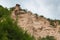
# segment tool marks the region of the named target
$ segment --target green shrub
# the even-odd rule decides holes
[[[33,37],[29,35],[19,27],[17,25],[14,21],[14,24],[13,21],[10,17],[9,10],[4,8],[1,9],[0,7],[0,12],[2,12],[2,16],[0,18],[1,18],[0,21],[0,40],[34,40],[34,38]]]
[[[57,40],[53,37],[55,36],[48,36],[44,37],[39,39],[40,40]]]

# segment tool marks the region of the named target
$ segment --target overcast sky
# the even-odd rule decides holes
[[[48,18],[55,19],[60,19],[60,0],[0,0],[0,5],[3,5],[5,7],[9,7],[7,8],[15,6],[15,4],[20,4],[22,8],[27,9],[33,12],[33,13],[37,13],[38,15],[42,15]]]

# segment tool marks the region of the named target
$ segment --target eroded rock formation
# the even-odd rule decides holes
[[[18,18],[17,23],[18,23],[18,26],[22,27],[23,30],[26,30],[28,34],[28,33],[34,36],[36,39],[37,40],[37,38],[39,38],[39,37],[44,37],[48,35],[50,36],[54,36],[57,40],[60,40],[60,31],[59,30],[60,30],[60,24],[58,23],[58,21],[55,21],[51,24],[51,22],[44,17],[41,16],[37,16],[36,14],[34,14],[32,12],[29,11],[26,12],[24,10],[20,8],[20,6],[18,4],[15,6],[15,9],[12,11],[12,14],[11,16],[14,20],[16,20],[16,18]],[[16,15],[19,17],[16,17]],[[54,24],[54,26],[52,24]],[[55,26],[55,27],[54,27]]]

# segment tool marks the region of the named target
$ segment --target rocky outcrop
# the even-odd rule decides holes
[[[55,21],[53,22],[54,26],[52,25],[51,24],[50,21],[45,18],[45,17],[42,16],[37,16],[36,14],[34,14],[32,12],[29,11],[26,12],[24,10],[20,8],[18,4],[15,6],[15,9],[12,11],[12,15],[11,16],[14,20],[19,19],[17,21],[17,25],[20,26],[23,30],[26,30],[28,34],[28,33],[34,36],[36,39],[37,40],[37,38],[39,38],[39,37],[46,37],[48,34],[49,36],[54,36],[56,38],[56,40],[60,40],[60,31],[59,30],[60,30],[60,25],[59,25],[58,21]],[[55,26],[55,27],[54,27]]]

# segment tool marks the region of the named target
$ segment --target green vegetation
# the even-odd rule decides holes
[[[60,20],[53,20],[48,18],[47,20],[51,23],[49,24],[52,25],[55,29],[57,24],[53,24],[57,22],[58,22],[58,25],[60,25]]]
[[[55,26],[54,23],[54,21],[52,19],[50,22],[50,25]]]
[[[44,18],[46,18],[42,15],[39,16]]]
[[[0,5],[0,18],[5,16],[10,14],[9,13],[10,11],[6,8],[5,8]]]
[[[23,31],[20,27],[19,29],[15,22],[13,22],[13,21],[10,17],[10,13],[11,11],[6,8],[5,8],[1,6],[0,7],[0,40],[33,40],[35,39],[26,33],[28,32]]]
[[[54,24],[56,21],[57,20],[47,19],[50,23],[51,27],[56,28],[56,25]]]
[[[55,36],[48,36],[44,37],[39,39],[40,40],[57,40],[53,37]]]

